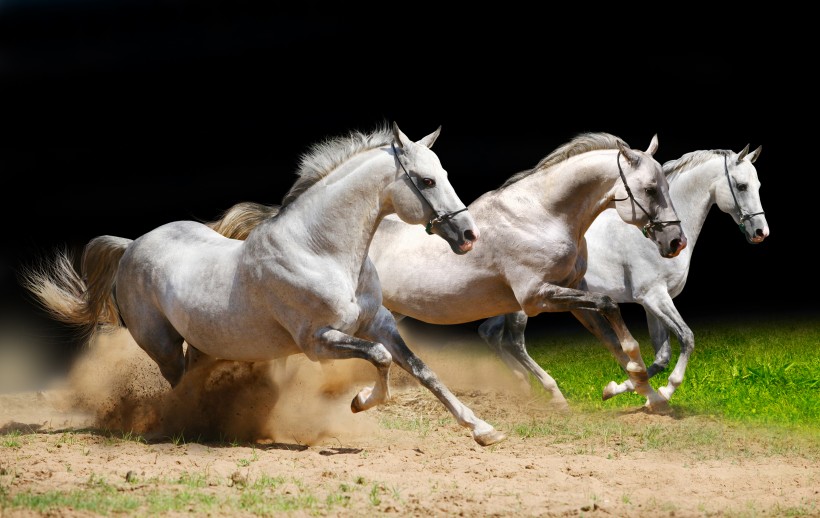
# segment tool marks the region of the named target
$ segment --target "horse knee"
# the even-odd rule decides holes
[[[621,347],[626,354],[630,356],[634,354],[639,352],[639,345],[637,341],[633,339],[625,339],[621,341]]]
[[[393,359],[391,354],[383,344],[379,343],[375,343],[373,347],[368,352],[368,359],[377,369],[381,370],[389,368],[392,363]]]

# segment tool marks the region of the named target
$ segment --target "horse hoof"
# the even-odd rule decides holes
[[[366,404],[369,398],[372,393],[372,387],[365,387],[354,397],[351,403],[351,412],[356,413],[366,410],[370,408],[370,405]]]
[[[658,401],[653,402],[647,401],[644,406],[648,411],[654,414],[658,414],[663,415],[671,413],[671,407],[668,401],[663,399]]]
[[[660,387],[657,391],[665,400],[669,401],[671,398],[672,393],[674,392],[674,388],[672,388],[668,386],[662,386],[664,387]]]
[[[488,446],[502,441],[506,438],[506,434],[497,430],[493,429],[493,430],[474,436],[475,441],[482,446]]]
[[[604,401],[618,394],[617,390],[618,384],[611,380],[603,390],[602,398]]]
[[[553,396],[550,402],[551,407],[555,410],[562,413],[569,413],[570,409],[569,405],[566,399],[563,398],[563,396],[559,397]]]

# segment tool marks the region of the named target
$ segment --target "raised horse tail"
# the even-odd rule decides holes
[[[81,273],[75,269],[71,256],[64,250],[58,251],[53,261],[48,264],[43,264],[23,270],[22,283],[34,296],[36,300],[54,319],[72,326],[84,343],[91,339],[96,331],[110,331],[123,326],[114,297],[115,277],[121,257],[133,240],[111,236],[100,236],[91,240],[85,247],[81,262]]]
[[[246,239],[249,233],[263,221],[276,215],[279,213],[280,207],[275,205],[266,205],[254,202],[239,202],[228,209],[224,211],[220,219],[205,224],[226,237],[242,240]]]

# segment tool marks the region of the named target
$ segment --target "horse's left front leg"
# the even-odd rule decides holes
[[[502,441],[507,437],[503,432],[497,430],[491,425],[475,416],[472,410],[465,405],[443,384],[435,373],[417,356],[410,350],[400,335],[393,316],[386,308],[381,307],[374,320],[364,333],[368,338],[383,344],[391,354],[394,362],[410,374],[429,390],[440,400],[456,419],[460,425],[470,430],[473,438],[479,445],[486,446]]]

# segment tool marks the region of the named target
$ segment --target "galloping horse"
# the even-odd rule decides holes
[[[134,240],[104,235],[92,239],[84,249],[81,273],[76,272],[67,253],[61,251],[49,266],[27,269],[22,282],[54,317],[75,327],[89,340],[101,326],[127,328],[138,345],[155,361],[172,388],[179,383],[184,373],[206,357],[247,362],[266,361],[302,353],[313,361],[358,358],[371,362],[379,373],[375,386],[362,389],[351,401],[352,412],[364,411],[389,399],[389,369],[394,361],[435,394],[480,445],[492,445],[505,437],[459,401],[401,339],[394,317],[382,304],[382,294],[377,273],[367,256],[373,233],[384,216],[394,213],[403,221],[437,235],[453,256],[470,253],[480,234],[472,216],[456,194],[437,156],[430,150],[441,128],[414,143],[394,124],[369,134],[356,133],[317,144],[302,157],[298,178],[275,215],[265,219],[242,240],[227,238],[201,222],[179,221],[166,224]]]
[[[530,169],[511,176],[500,188],[486,193],[468,206],[482,230],[482,240],[468,256],[450,255],[442,245],[426,239],[424,231],[391,216],[383,219],[374,235],[369,254],[381,281],[385,306],[399,318],[407,316],[433,324],[458,324],[519,311],[530,317],[544,312],[572,311],[587,327],[612,336],[612,352],[626,372],[635,391],[646,397],[649,410],[666,411],[669,403],[651,387],[638,344],[625,326],[617,303],[607,295],[588,291],[582,279],[586,271],[586,250],[583,236],[593,221],[606,207],[612,207],[624,224],[636,225],[653,244],[657,255],[670,259],[685,249],[687,241],[674,208],[660,164],[653,157],[659,143],[655,134],[646,152],[632,149],[622,139],[607,133],[583,133],[555,150]],[[238,236],[279,208],[250,203],[237,205],[210,225],[222,232]],[[565,407],[567,403],[553,379],[534,364],[555,405]]]
[[[637,303],[643,306],[655,355],[654,361],[647,370],[650,378],[667,367],[671,358],[670,331],[675,334],[680,345],[680,355],[666,385],[657,391],[668,400],[683,380],[688,361],[694,348],[694,334],[674,305],[673,298],[680,294],[685,286],[695,244],[711,207],[715,205],[723,212],[731,216],[748,243],[759,244],[770,234],[760,199],[760,183],[754,163],[760,154],[762,146],[750,153],[748,144],[739,154],[729,150],[709,150],[693,151],[662,165],[668,180],[670,193],[690,245],[673,260],[660,258],[653,248],[635,229],[621,224],[615,210],[607,209],[597,217],[585,234],[588,254],[588,264],[585,280],[590,291],[607,294],[619,303]],[[482,337],[520,378],[526,380],[528,371],[541,379],[540,367],[528,357],[524,343],[524,331],[528,316],[520,312],[489,318],[479,328]],[[607,386],[606,398],[634,389],[629,382]],[[593,329],[593,333],[610,348],[618,347],[612,338]]]

